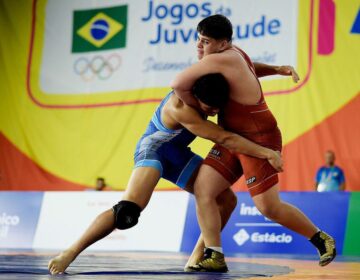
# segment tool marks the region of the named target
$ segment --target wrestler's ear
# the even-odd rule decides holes
[[[228,45],[228,41],[224,39],[224,40],[221,41],[220,46],[221,51],[222,51],[226,49]]]

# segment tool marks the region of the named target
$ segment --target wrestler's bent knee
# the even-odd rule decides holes
[[[269,204],[265,204],[259,205],[255,204],[260,213],[267,218],[272,220],[276,220],[280,209],[275,205]]]
[[[115,227],[122,230],[127,229],[128,229],[134,226],[138,223],[138,219],[142,210],[140,206],[135,203],[130,201],[122,200],[112,207],[115,217]]]

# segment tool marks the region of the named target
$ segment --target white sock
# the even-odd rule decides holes
[[[210,249],[211,249],[220,253],[223,253],[223,251],[222,247],[206,247]]]
[[[313,236],[318,233],[322,231],[318,228],[317,227],[317,231],[311,238],[307,239],[310,241]]]

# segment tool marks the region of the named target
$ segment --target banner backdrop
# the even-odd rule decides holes
[[[27,249],[64,250],[74,243],[90,225],[99,214],[113,206],[121,197],[123,193],[118,191],[100,192],[90,191],[82,192],[10,192],[6,191],[0,193],[0,249]],[[146,209],[142,212],[138,223],[135,227],[125,230],[115,230],[105,238],[90,246],[87,250],[124,251],[167,251],[191,253],[198,239],[200,232],[196,215],[195,198],[186,192],[170,191],[162,192],[158,191],[154,193]],[[317,255],[317,251],[305,238],[267,219],[261,215],[252,202],[248,193],[237,191],[238,205],[232,214],[222,233],[222,244],[226,254],[248,253],[273,254]],[[300,192],[280,192],[282,199],[295,205],[300,209],[321,229],[332,235],[336,241],[336,247],[338,255],[349,255],[360,256],[360,248],[357,235],[359,227],[358,217],[360,213],[359,200],[359,193],[353,192],[334,193]]]
[[[225,251],[231,253],[258,253],[281,254],[318,254],[311,243],[306,241],[304,237],[264,217],[257,209],[248,193],[238,192],[237,194],[238,204],[222,232],[222,245]],[[325,193],[303,192],[282,192],[280,195],[283,200],[290,203],[303,211],[316,226],[333,236],[336,241],[336,245],[338,254],[343,254],[346,227],[351,223],[347,223],[350,193]],[[189,203],[184,231],[187,237],[182,239],[181,251],[191,252],[197,241],[200,231],[197,221],[195,201],[191,195]],[[355,240],[354,236],[355,231],[351,230],[351,234],[347,234],[347,243],[349,248],[354,245]],[[355,255],[359,250],[355,249],[351,251],[349,249],[346,253],[350,252]],[[329,205],[335,206],[337,207],[329,207]]]
[[[80,190],[94,186],[96,177],[104,176],[113,189],[124,189],[133,167],[133,151],[159,101],[170,91],[169,84],[176,74],[196,61],[196,25],[202,18],[221,12],[232,21],[234,29],[234,43],[240,46],[256,61],[276,65],[294,65],[302,79],[295,85],[289,77],[273,76],[261,81],[269,105],[276,117],[283,134],[285,169],[280,181],[282,190],[313,190],[315,171],[323,162],[323,153],[329,149],[335,150],[338,164],[345,170],[347,190],[360,190],[360,174],[355,170],[360,163],[360,128],[359,66],[360,21],[358,1],[302,0],[177,1],[153,0],[140,1],[120,0],[87,1],[81,0],[35,0],[10,1],[0,0],[0,63],[2,71],[0,78],[0,188],[11,190]],[[191,147],[204,157],[212,144],[208,141],[197,139]],[[158,187],[167,189],[175,187],[166,181],[161,181]],[[244,190],[243,183],[237,183],[235,189]]]
[[[77,240],[99,214],[115,205],[122,198],[122,192],[100,192],[89,191],[85,192],[45,192],[41,212],[37,225],[33,244],[33,248],[50,249],[57,250],[67,248],[76,240]],[[188,194],[184,192],[157,192],[152,198],[145,210],[141,214],[138,224],[134,227],[127,230],[115,230],[105,238],[89,247],[92,250],[127,250],[170,251],[179,251],[182,238],[186,214],[187,210]],[[64,201],[66,201],[66,207],[64,207]]]
[[[3,192],[0,196],[0,248],[31,248],[33,243],[43,200],[43,192]]]

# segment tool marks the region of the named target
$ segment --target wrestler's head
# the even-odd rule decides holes
[[[326,150],[325,157],[325,161],[327,166],[334,166],[335,162],[335,154],[332,150],[328,150],[327,152]]]
[[[193,95],[198,99],[201,111],[209,116],[213,116],[217,114],[219,110],[223,108],[228,100],[229,96],[229,86],[226,80],[222,74],[218,73],[213,73],[202,76],[195,83],[192,90]]]
[[[221,15],[212,15],[200,21],[197,27],[198,36],[197,41],[197,51],[198,59],[201,59],[205,56],[209,54],[220,52],[228,48],[231,43],[233,31],[231,22],[225,16]]]

